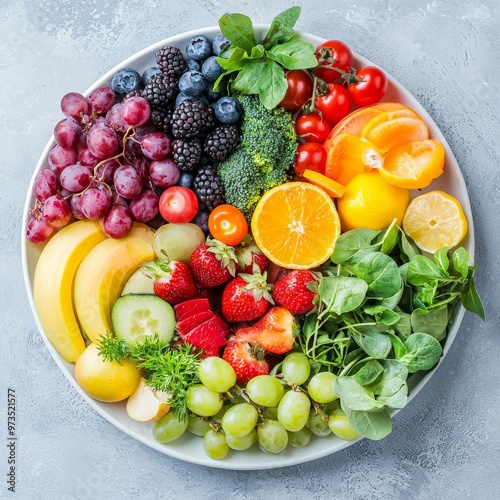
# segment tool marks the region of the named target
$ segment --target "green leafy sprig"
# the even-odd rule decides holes
[[[258,94],[261,101],[268,110],[277,106],[285,96],[288,87],[285,70],[313,69],[318,64],[315,54],[315,49],[313,45],[295,37],[294,27],[300,15],[301,7],[294,6],[281,13],[274,18],[268,31],[261,43],[257,43],[254,30],[253,24],[250,18],[242,14],[225,14],[219,20],[219,26],[222,33],[231,43],[220,55],[217,59],[224,72],[214,84],[214,90],[218,91],[224,88],[244,94]]]

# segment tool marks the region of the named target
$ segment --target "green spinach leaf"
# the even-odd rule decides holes
[[[344,405],[354,410],[367,411],[376,411],[385,407],[385,403],[377,401],[371,392],[359,383],[354,377],[346,376],[341,376],[336,378],[333,385],[334,391],[339,397]]]
[[[405,355],[398,360],[405,365],[410,373],[414,373],[420,370],[428,370],[434,367],[439,360],[442,354],[442,348],[440,343],[432,336],[424,333],[417,332],[410,335],[404,343],[407,351]]]
[[[362,279],[368,283],[368,295],[379,298],[390,297],[397,293],[402,288],[402,281],[399,269],[395,261],[387,255],[381,252],[372,252],[365,256],[354,266],[353,270],[357,277]]]
[[[346,406],[342,405],[342,408],[352,426],[360,435],[372,440],[381,440],[391,433],[392,429],[392,419],[387,409],[375,412],[369,412],[353,410]]]
[[[465,308],[470,311],[476,314],[484,321],[486,318],[484,307],[475,286],[473,278],[474,274],[474,269],[470,268],[468,273],[468,277],[465,286],[461,300]]]
[[[368,285],[364,280],[352,277],[330,276],[321,278],[318,289],[319,295],[327,310],[339,315],[356,309],[360,307],[364,300],[368,289]]]

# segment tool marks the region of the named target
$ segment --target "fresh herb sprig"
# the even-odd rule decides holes
[[[99,354],[109,361],[115,361],[120,363],[125,357],[135,363],[143,372],[147,384],[159,391],[165,392],[170,395],[169,403],[173,408],[176,415],[181,419],[185,418],[188,413],[186,402],[187,389],[192,385],[199,382],[198,370],[200,353],[188,344],[181,344],[174,349],[160,341],[157,335],[146,337],[142,342],[131,345],[111,334],[101,336]]]
[[[301,7],[294,6],[281,13],[274,18],[268,31],[261,43],[257,43],[254,30],[253,24],[250,18],[242,14],[225,14],[219,20],[219,26],[222,33],[231,43],[220,55],[217,59],[224,72],[214,84],[214,90],[220,90],[227,87],[231,91],[247,94],[258,94],[261,101],[268,110],[277,106],[285,96],[288,86],[284,70],[312,69],[318,64],[315,54],[315,49],[313,45],[295,37],[294,27],[300,15]]]

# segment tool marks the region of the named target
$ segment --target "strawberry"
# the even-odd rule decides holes
[[[210,310],[210,304],[208,298],[197,298],[189,300],[176,304],[174,307],[175,317],[178,322],[183,320],[193,315],[197,314],[201,312]],[[199,295],[199,289],[198,292]]]
[[[208,239],[205,243],[200,244],[193,252],[190,259],[190,266],[193,274],[196,280],[201,287],[209,288],[214,287],[226,282],[236,274],[236,258],[234,248],[214,239]]]
[[[295,318],[289,310],[283,307],[275,306],[270,309],[260,320],[250,327],[241,328],[235,332],[235,340],[240,340],[258,343],[266,352],[276,354],[283,354],[291,350],[295,341],[295,335],[296,325]]]
[[[183,342],[187,343],[196,348],[203,350],[202,357],[214,356],[218,356],[218,352],[220,347],[227,344],[226,336],[230,331],[229,327],[218,315],[213,315],[212,318],[200,324],[187,333],[183,340]]]
[[[274,288],[272,292],[272,296],[276,304],[280,305],[288,309],[292,314],[301,315],[310,312],[315,306],[314,301],[318,293],[310,288],[317,287],[318,278],[316,274],[308,270],[293,270],[280,279],[274,284]]]
[[[251,235],[247,234],[239,245],[235,248],[235,252],[237,260],[236,269],[236,273],[253,273],[255,263],[262,273],[265,271],[268,265],[269,261],[267,257],[262,252],[253,239]]]
[[[264,351],[255,343],[238,340],[230,340],[224,349],[223,358],[226,361],[232,366],[236,374],[237,382],[245,384],[251,379],[259,375],[266,375],[270,372],[268,364],[264,358]]]
[[[233,322],[251,321],[260,317],[268,310],[269,303],[273,303],[270,293],[271,287],[267,284],[266,277],[266,273],[262,274],[256,264],[254,274],[241,273],[227,284],[222,294],[221,305],[222,313],[226,321]]]
[[[143,264],[144,273],[155,279],[153,287],[154,294],[173,305],[192,299],[197,296],[197,288],[192,274],[187,264],[180,261],[171,261],[168,263],[161,260],[157,260]]]

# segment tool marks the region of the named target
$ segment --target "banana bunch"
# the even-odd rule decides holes
[[[101,334],[111,331],[110,309],[119,296],[125,284],[141,263],[155,259],[152,244],[154,231],[144,224],[136,223],[125,238],[117,239],[107,238],[98,222],[86,220],[72,223],[58,231],[43,248],[36,266],[34,278],[34,300],[40,322],[43,330],[54,347],[66,361],[74,363],[85,349],[85,337],[95,343]]]

